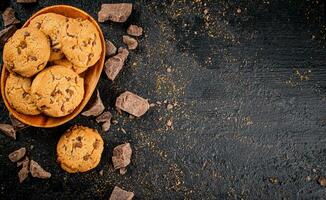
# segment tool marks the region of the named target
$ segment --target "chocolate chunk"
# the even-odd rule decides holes
[[[29,169],[29,164],[30,162],[28,157],[26,156],[24,160],[19,162],[17,162],[17,167],[23,166],[22,167],[18,173],[19,181],[21,183],[28,177]]]
[[[15,18],[15,12],[13,8],[9,7],[2,13],[2,15],[4,26],[8,26],[13,24],[17,24],[21,22],[19,20]]]
[[[137,48],[138,44],[137,40],[127,35],[124,35],[123,38],[123,43],[125,43],[128,47],[129,50],[133,50]]]
[[[8,39],[12,36],[17,29],[16,25],[12,25],[0,31],[0,48],[3,48]]]
[[[0,131],[1,131],[7,135],[8,136],[14,139],[15,141],[16,137],[16,132],[13,126],[8,124],[0,124]]]
[[[131,160],[132,150],[129,142],[124,144],[118,145],[118,146],[114,148],[113,153],[112,160],[114,168],[114,169],[118,169],[127,167],[130,164]]]
[[[104,132],[108,131],[111,125],[111,120],[112,116],[110,112],[108,111],[104,112],[101,115],[96,118],[96,122],[99,123],[103,123],[102,126],[103,131],[106,131]]]
[[[324,177],[319,177],[318,182],[321,186],[326,187],[326,178]]]
[[[120,109],[133,115],[137,117],[139,117],[145,114],[149,108],[150,107],[148,101],[145,99],[139,96],[128,91],[122,93],[117,99],[115,104],[116,108]]]
[[[33,160],[31,160],[30,163],[30,171],[32,176],[38,178],[46,179],[51,177],[51,173],[48,172],[43,169],[38,163]]]
[[[106,40],[106,56],[109,57],[115,55],[117,51],[117,47],[111,42],[112,41]]]
[[[127,49],[123,48],[119,48],[118,53],[118,54],[108,59],[105,64],[105,72],[108,78],[113,81],[119,73],[123,67],[124,65],[124,63],[127,58],[129,54],[129,52]]]
[[[36,0],[16,0],[17,3],[35,3],[38,1]]]
[[[22,148],[21,148],[9,154],[9,156],[8,156],[11,161],[12,162],[16,162],[23,158],[25,156],[26,152],[26,148],[24,147]]]
[[[134,196],[134,193],[133,192],[129,192],[124,190],[117,186],[115,186],[113,190],[109,199],[110,200],[132,200]]]
[[[10,112],[9,117],[11,121],[11,125],[12,124],[15,130],[20,130],[25,128],[29,126],[21,122],[17,119],[16,119]]]
[[[127,30],[127,32],[128,34],[133,36],[137,36],[137,37],[142,35],[143,31],[143,28],[136,25],[130,25]]]
[[[96,96],[93,95],[93,96],[88,106],[87,107],[88,109],[81,114],[84,116],[97,116],[101,114],[104,110],[105,108],[100,97],[100,94],[98,90],[97,89]]]
[[[109,20],[115,22],[125,22],[128,18],[130,15],[132,11],[132,4],[130,3],[118,3],[114,4],[103,4],[101,5],[101,9],[98,13],[98,20],[99,22],[103,22]]]

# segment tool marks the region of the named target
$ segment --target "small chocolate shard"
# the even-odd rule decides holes
[[[101,115],[96,118],[96,122],[99,123],[103,123],[102,126],[103,131],[105,131],[105,132],[109,130],[111,125],[111,122],[112,114],[108,111],[104,112]]]
[[[30,171],[32,176],[38,178],[46,179],[51,177],[51,173],[48,172],[43,169],[38,163],[33,160],[31,160],[30,163]]]
[[[129,192],[124,190],[117,186],[115,186],[113,190],[109,199],[110,200],[132,200],[134,196],[134,193],[133,192]]]
[[[149,104],[147,100],[135,94],[128,91],[127,91],[123,93],[116,99],[116,105],[115,103],[116,108],[120,109],[124,111],[137,117],[139,117],[145,114],[149,108],[150,107]]]
[[[324,177],[319,177],[318,182],[321,186],[326,187],[326,178]]]
[[[29,166],[29,161],[30,161],[27,155],[23,160],[17,162],[17,167],[26,166],[30,167]]]
[[[35,3],[38,1],[36,0],[16,0],[17,3]]]
[[[117,51],[117,47],[111,42],[112,41],[106,40],[106,56],[109,57],[115,55]]]
[[[20,130],[25,128],[29,126],[21,122],[10,113],[9,115],[10,121],[11,119],[11,124],[12,124],[15,130]]]
[[[133,50],[137,48],[138,44],[138,41],[132,37],[128,36],[129,35],[124,35],[123,38],[123,43],[125,43],[128,47],[129,50]]]
[[[143,33],[143,28],[139,26],[135,25],[130,25],[127,30],[127,32],[129,35],[138,37],[142,35]]]
[[[129,54],[129,52],[127,49],[123,48],[119,48],[118,53],[118,54],[108,59],[105,64],[105,72],[109,80],[114,81],[117,76],[123,67],[124,65],[124,63],[127,58]]]
[[[118,145],[118,146],[114,148],[113,153],[112,160],[114,168],[114,169],[118,169],[127,167],[130,163],[131,162],[132,150],[129,142],[124,144]]]
[[[115,22],[123,22],[127,21],[127,20],[130,15],[132,11],[132,4],[130,3],[117,3],[115,4],[102,4],[101,7],[100,11],[98,13],[98,21],[100,22],[104,22],[108,20]]]
[[[119,172],[121,175],[125,175],[127,172],[127,168],[121,168],[120,167]]]
[[[8,136],[14,139],[15,141],[16,139],[16,132],[13,126],[8,124],[0,124],[0,131],[1,131],[7,135]]]
[[[0,31],[0,48],[2,49],[7,41],[14,33],[17,29],[16,25],[12,25]]]
[[[13,8],[9,7],[2,13],[3,23],[5,27],[6,27],[13,24],[17,24],[20,23],[20,20],[16,19],[15,14],[15,12]]]
[[[97,116],[101,114],[104,110],[105,108],[100,97],[100,94],[98,90],[96,92],[96,96],[93,96],[90,104],[89,105],[87,110],[82,113],[83,116]]]
[[[8,155],[10,156],[8,156],[11,161],[12,162],[16,162],[20,160],[25,156],[26,152],[26,148],[24,147],[23,147],[19,149],[14,151],[13,152]]]
[[[17,162],[17,167],[23,166],[22,167],[18,173],[19,182],[21,183],[28,177],[29,171],[29,165],[30,161],[28,157],[26,155],[25,159],[19,162]]]

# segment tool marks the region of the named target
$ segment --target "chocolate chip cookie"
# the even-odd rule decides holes
[[[60,164],[61,168],[70,173],[83,172],[89,171],[94,168],[99,164],[104,147],[104,143],[102,138],[97,130],[86,127],[80,126],[75,126],[70,128],[66,133],[62,135],[57,145],[57,162]]]
[[[73,112],[74,109],[79,105],[82,100],[84,96],[84,80],[76,73],[72,70],[66,67],[58,65],[56,65],[48,68],[39,73],[35,78],[32,83],[31,89],[32,93],[35,97],[36,105],[40,111],[49,116],[54,117],[60,117],[65,116]]]
[[[7,79],[6,82],[5,89],[5,93],[6,97],[13,108],[18,112],[23,114],[32,115],[37,115],[41,113],[36,106],[34,97],[31,94],[31,83],[32,83],[31,79],[27,78],[11,73]]]
[[[46,65],[50,55],[50,43],[46,35],[42,32],[35,28],[29,27],[17,30],[13,36],[8,40],[4,47],[3,52],[3,57],[4,65],[9,71],[18,73],[20,75],[26,77],[30,77],[36,74],[43,69]]]

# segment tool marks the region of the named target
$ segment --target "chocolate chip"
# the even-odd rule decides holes
[[[82,142],[77,142],[73,144],[73,148],[82,148],[83,145]]]
[[[79,136],[75,139],[78,141],[82,141],[82,138],[84,137]]]
[[[130,3],[117,3],[115,4],[102,4],[101,7],[100,11],[98,13],[98,20],[99,22],[103,22],[109,20],[113,21],[114,22],[125,22],[128,18],[130,15],[132,11],[132,4]]]
[[[27,43],[25,41],[21,41],[19,45],[20,48],[23,49],[27,47]]]
[[[51,173],[48,172],[43,169],[38,163],[33,160],[31,160],[30,163],[30,171],[32,176],[38,178],[46,179],[51,177]]]
[[[94,143],[93,144],[93,148],[96,149],[99,147],[99,140],[96,139]]]
[[[8,124],[0,124],[0,131],[1,131],[7,135],[8,136],[14,139],[15,141],[16,137],[16,132],[13,126]]]
[[[34,56],[29,55],[28,58],[29,61],[37,61],[37,58]]]
[[[16,150],[13,152],[8,155],[10,156],[8,156],[11,161],[12,162],[16,162],[23,158],[25,156],[26,152],[26,148],[24,147],[22,148],[21,148],[17,150]]]
[[[70,89],[66,89],[67,90],[65,90],[67,94],[68,92],[68,94],[70,97],[74,95],[74,91]]]
[[[84,156],[83,155],[83,160],[86,161],[90,158],[90,155],[88,154]]]
[[[27,30],[26,32],[25,30],[24,35],[26,37],[30,36],[30,34]]]

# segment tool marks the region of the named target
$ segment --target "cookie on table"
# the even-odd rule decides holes
[[[34,97],[31,94],[31,83],[32,83],[31,79],[27,78],[11,73],[10,73],[6,81],[5,90],[5,94],[8,101],[15,110],[20,113],[30,115],[37,115],[41,113],[36,106]]]
[[[89,67],[93,65],[99,60],[102,50],[102,46],[98,30],[90,21],[81,19],[74,19],[70,18],[67,22],[62,42],[63,43],[62,50],[68,60],[76,66],[80,67],[85,68]]]
[[[50,36],[49,37],[51,41],[51,52],[49,60],[50,61],[58,60],[64,57],[64,55],[61,50],[62,42],[61,44],[62,35],[67,19],[65,16],[53,13],[45,13],[47,14],[42,14],[36,17],[30,21],[29,27],[33,27],[38,29],[48,36]]]
[[[45,69],[36,76],[32,83],[31,90],[32,93],[35,97],[35,101],[36,105],[40,111],[49,116],[54,117],[60,117],[65,116],[73,112],[74,109],[79,105],[82,100],[84,96],[84,80],[76,73],[72,70],[66,67],[58,65],[56,65]]]
[[[104,147],[104,143],[102,138],[97,130],[82,126],[74,126],[61,136],[57,145],[57,162],[60,164],[61,168],[70,173],[85,172],[90,170],[94,168],[99,164]]]
[[[9,71],[18,73],[20,75],[26,77],[31,77],[36,74],[40,71],[43,70],[47,63],[50,55],[50,43],[46,35],[42,32],[35,28],[28,27],[17,30],[13,36],[8,40],[4,47],[3,52],[3,57],[4,65]]]
[[[54,64],[57,65],[65,66],[66,67],[73,70],[74,71],[78,74],[80,74],[86,71],[89,68],[85,68],[76,66],[68,60],[65,58],[62,59],[53,61]]]

